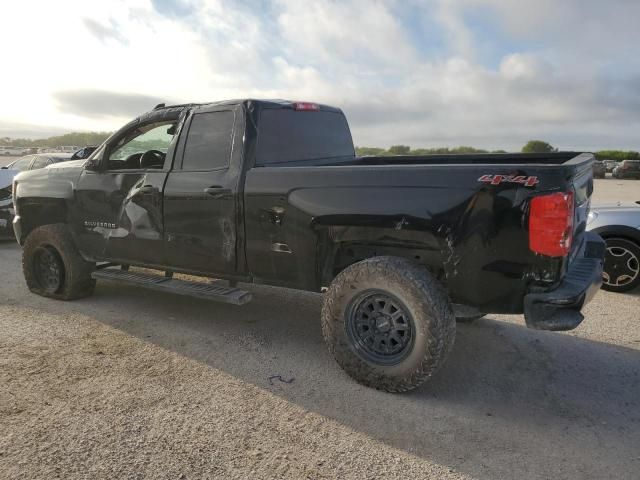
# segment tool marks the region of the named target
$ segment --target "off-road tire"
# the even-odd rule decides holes
[[[93,294],[96,282],[90,276],[96,265],[85,261],[80,254],[67,227],[62,224],[52,224],[36,228],[28,236],[24,244],[22,257],[23,273],[28,287],[30,291],[39,295],[60,300],[70,300],[82,298]],[[44,248],[53,252],[61,262],[62,268],[60,287],[52,292],[45,289],[38,280],[35,270],[35,262],[36,252]]]
[[[445,289],[424,267],[403,258],[383,256],[361,261],[346,268],[335,278],[325,295],[322,310],[322,331],[329,350],[342,368],[357,381],[367,386],[389,392],[404,392],[414,389],[431,378],[444,363],[454,343],[456,323],[452,308]],[[356,345],[347,331],[347,317],[353,301],[369,290],[380,291],[394,296],[412,317],[415,334],[413,342],[404,358],[394,365],[383,365],[366,360],[357,350]]]

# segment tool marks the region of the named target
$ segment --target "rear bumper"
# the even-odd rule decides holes
[[[586,231],[586,240],[583,255],[571,264],[568,271],[559,286],[552,291],[527,294],[524,299],[524,312],[526,324],[529,328],[544,330],[570,330],[575,328],[584,320],[581,310],[593,297],[599,289],[602,283],[602,274],[603,258],[605,247],[604,241],[597,235]]]

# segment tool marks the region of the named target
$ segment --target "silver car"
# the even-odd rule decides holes
[[[592,206],[588,221],[587,229],[599,234],[606,241],[606,248],[603,277],[603,289],[618,292],[630,291],[640,285],[640,201],[634,204],[615,204]]]

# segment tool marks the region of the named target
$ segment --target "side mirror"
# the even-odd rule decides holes
[[[101,164],[100,158],[94,158],[92,159],[87,161],[84,165],[84,169],[88,171],[97,172],[101,171],[100,170],[100,162]]]

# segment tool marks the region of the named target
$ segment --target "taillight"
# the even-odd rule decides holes
[[[539,254],[555,257],[564,256],[569,253],[573,239],[574,207],[574,196],[572,192],[566,193],[559,192],[535,197],[531,200],[529,219],[529,246],[532,251]]]
[[[301,111],[319,111],[320,109],[319,105],[314,103],[308,102],[294,102],[293,105],[294,110]]]

